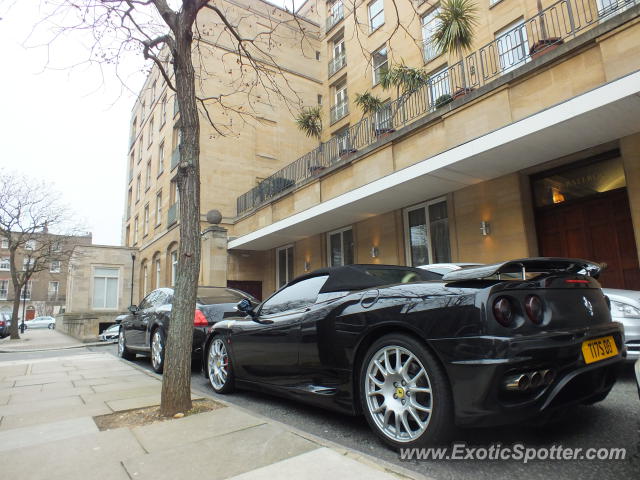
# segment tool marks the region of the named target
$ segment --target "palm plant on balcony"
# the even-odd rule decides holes
[[[363,117],[370,114],[377,112],[383,105],[383,101],[378,97],[374,95],[369,92],[366,92],[362,94],[356,94],[354,102],[361,109],[363,113]]]
[[[304,108],[302,111],[301,110],[295,119],[298,129],[305,133],[306,137],[313,137],[320,140],[322,131],[321,107],[318,106]],[[315,151],[315,161],[308,165],[309,170],[313,173],[317,172],[323,169],[321,155],[322,157],[322,142],[320,142],[319,146]]]
[[[376,118],[376,134],[387,133],[393,130],[393,125],[397,123],[396,120],[399,113],[404,111],[404,106],[411,94],[429,83],[429,76],[424,69],[408,66],[403,63],[391,67],[382,74],[380,81],[382,88],[386,90],[396,87],[397,100],[391,104],[390,109],[386,117],[379,121]],[[381,104],[376,113],[384,111]]]
[[[530,47],[529,52],[532,59],[537,57],[543,53],[549,52],[564,42],[560,37],[550,37],[548,32],[543,8],[541,0],[537,0],[536,4],[538,13],[537,17],[539,26],[540,26],[539,39]]]
[[[461,62],[465,52],[471,49],[475,36],[474,30],[478,23],[477,16],[477,8],[475,3],[471,0],[443,0],[439,13],[436,18],[439,22],[434,31],[432,38],[437,48],[444,53],[455,56]],[[464,65],[461,63],[462,86],[457,86],[452,97],[455,98],[465,94],[471,90],[466,88],[464,76]]]

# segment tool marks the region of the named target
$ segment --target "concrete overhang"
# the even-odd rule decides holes
[[[267,250],[429,199],[484,181],[518,171],[582,150],[608,142],[640,131],[640,70],[608,83],[549,108],[424,160],[250,233],[231,240],[228,244],[229,250]]]

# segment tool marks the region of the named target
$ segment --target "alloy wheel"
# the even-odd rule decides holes
[[[429,424],[433,407],[433,398],[430,379],[420,360],[409,349],[396,345],[388,345],[378,350],[371,358],[367,366],[364,382],[364,389],[366,393],[366,405],[376,426],[385,436],[394,441],[404,443],[414,441],[423,434]]]
[[[209,349],[208,362],[208,373],[212,386],[216,389],[222,389],[226,384],[228,376],[228,365],[229,361],[226,347],[222,339],[216,337],[213,341]]]
[[[151,352],[151,356],[154,369],[158,370],[162,364],[163,358],[163,351],[164,347],[162,337],[159,329],[156,329],[153,335],[152,339]]]
[[[119,332],[118,339],[118,352],[119,356],[123,356],[125,346],[124,341],[125,343],[124,336],[124,332],[122,328],[121,328]]]

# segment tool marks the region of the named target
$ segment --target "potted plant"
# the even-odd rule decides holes
[[[456,56],[461,61],[466,51],[470,50],[475,36],[474,28],[477,26],[477,8],[475,4],[472,0],[443,0],[440,10],[437,16],[439,23],[436,27],[432,37],[437,48],[444,53]],[[466,94],[473,90],[464,86],[464,64],[461,64],[463,85],[455,88],[451,99],[455,99]]]
[[[435,104],[435,108],[437,109],[453,101],[453,99],[452,95],[448,94],[443,94],[436,99]]]
[[[530,48],[529,53],[532,59],[534,59],[543,54],[553,50],[563,43],[563,40],[559,37],[549,37],[547,31],[543,9],[541,0],[537,0],[537,5],[540,27],[540,39],[533,44]]]
[[[385,108],[389,108],[388,117],[381,122],[375,121],[375,131],[376,135],[384,135],[395,131],[394,126],[398,112],[402,111],[405,103],[411,94],[423,86],[429,84],[429,76],[423,69],[407,66],[403,63],[393,66],[383,73],[381,77],[380,84],[385,91],[395,86],[397,95],[397,100],[388,107],[381,103],[374,114],[378,114]],[[379,123],[385,124],[381,127]]]
[[[307,137],[314,137],[320,140],[322,131],[321,106],[315,106],[306,108],[300,111],[295,120],[297,125],[298,129],[305,133]],[[318,162],[308,166],[310,174],[315,174],[325,169],[325,166],[321,164],[323,162]],[[320,141],[320,145],[318,148],[316,157],[321,155],[322,151],[322,144]]]

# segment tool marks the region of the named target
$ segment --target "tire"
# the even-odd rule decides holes
[[[359,393],[362,409],[369,425],[379,438],[394,448],[406,448],[445,443],[454,432],[453,411],[453,400],[449,384],[443,369],[436,358],[416,338],[400,333],[386,335],[373,343],[367,351],[362,364],[359,377]]]
[[[51,323],[49,324],[48,325],[48,329],[53,330],[55,328],[55,324]]]
[[[152,332],[151,337],[151,363],[152,367],[155,372],[160,374],[163,372],[164,362],[164,358],[166,343],[166,338],[162,328],[158,327]]]
[[[223,338],[218,335],[213,338],[207,350],[206,365],[206,372],[209,382],[216,393],[223,394],[232,392],[235,388],[235,378],[228,350]]]
[[[126,340],[123,327],[121,327],[119,332],[118,341],[118,355],[119,357],[130,361],[136,359],[136,354],[127,348],[126,344]]]

